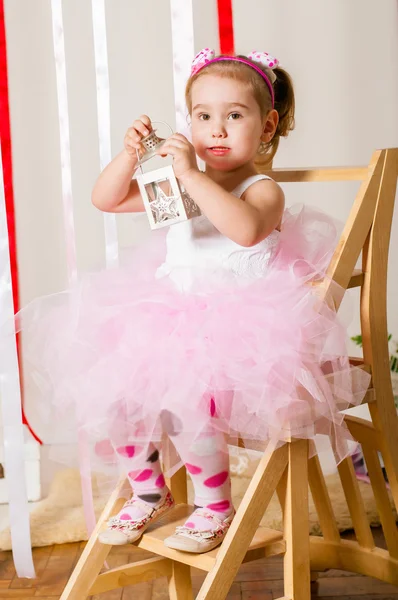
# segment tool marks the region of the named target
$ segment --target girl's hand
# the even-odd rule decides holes
[[[146,137],[152,130],[152,126],[150,118],[146,115],[142,115],[140,118],[134,121],[132,126],[127,131],[124,140],[124,147],[129,156],[137,158],[137,150],[143,152],[144,149],[141,143],[142,138]]]
[[[162,156],[171,155],[173,158],[173,169],[177,178],[183,178],[189,172],[194,171],[198,171],[195,149],[183,134],[176,133],[169,137],[163,146],[156,153]]]

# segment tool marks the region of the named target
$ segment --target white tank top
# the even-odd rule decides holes
[[[250,280],[264,276],[270,259],[279,241],[279,231],[275,230],[266,238],[254,246],[248,248],[241,246],[219,232],[205,215],[187,221],[173,225],[167,233],[167,248],[166,259],[156,272],[157,279],[168,275],[182,291],[189,291],[196,269],[214,271],[222,268]],[[230,193],[240,198],[250,185],[258,181],[271,178],[264,175],[256,175],[246,179]]]

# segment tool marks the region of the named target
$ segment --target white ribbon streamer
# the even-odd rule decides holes
[[[68,276],[70,284],[75,283],[77,276],[75,235],[73,206],[71,165],[70,146],[70,137],[68,103],[67,91],[66,68],[62,6],[62,0],[51,0],[53,35],[53,39],[56,73],[60,136],[61,169],[62,195],[64,218],[66,248],[67,252],[67,262]]]
[[[172,32],[173,62],[174,89],[175,101],[176,123],[176,130],[185,134],[189,128],[187,122],[187,112],[185,100],[185,86],[190,74],[191,66],[191,62],[194,56],[194,36],[192,0],[170,0]]]
[[[62,8],[62,0],[51,0],[52,13],[53,38],[56,75],[59,119],[62,187],[62,197],[64,217],[65,237],[67,253],[67,265],[69,284],[73,285],[77,279],[77,270],[75,236],[72,185],[69,118],[67,88],[65,47],[64,40],[64,32]],[[81,464],[81,473],[84,498],[84,507],[88,532],[90,535],[95,526],[95,521],[92,496],[88,446],[83,433],[78,431],[79,452]]]
[[[2,415],[4,448],[4,463],[8,492],[10,528],[14,563],[18,577],[35,578],[35,573],[32,556],[31,545],[29,513],[25,478],[24,445],[19,372],[14,321],[14,311],[6,210],[1,151],[0,147],[0,314],[2,321],[0,325],[0,398]]]
[[[92,9],[94,44],[95,66],[96,74],[97,108],[100,164],[101,172],[111,160],[111,144],[110,111],[109,72],[108,66],[107,43],[105,9],[104,0],[92,0]],[[116,215],[104,213],[104,221],[106,252],[106,265],[110,267],[118,264],[118,239],[117,232]]]

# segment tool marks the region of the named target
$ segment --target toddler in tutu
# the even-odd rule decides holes
[[[337,459],[347,456],[347,435],[340,410],[361,401],[368,385],[367,375],[350,367],[345,348],[345,333],[332,308],[318,298],[310,281],[322,277],[336,242],[336,229],[331,218],[314,210],[286,211],[283,189],[267,175],[257,173],[272,160],[281,138],[294,127],[294,95],[291,78],[268,53],[254,52],[247,56],[217,56],[207,48],[195,57],[186,89],[186,99],[192,126],[192,143],[180,132],[169,137],[158,153],[172,156],[175,175],[202,212],[202,216],[169,227],[164,250],[157,234],[152,234],[154,255],[136,253],[130,264],[85,278],[40,319],[28,326],[36,342],[32,363],[51,380],[52,402],[62,410],[73,408],[79,425],[96,441],[97,454],[112,454],[128,475],[134,494],[99,537],[106,544],[128,544],[138,539],[148,526],[172,508],[174,501],[163,476],[160,460],[162,434],[167,433],[192,479],[195,495],[195,508],[188,520],[164,541],[168,547],[190,552],[207,552],[221,543],[233,519],[227,438],[230,434],[244,439],[282,442],[293,437],[312,438],[318,433],[330,435]],[[137,212],[145,210],[134,175],[142,139],[152,131],[151,119],[143,114],[126,133],[123,151],[102,171],[92,192],[93,205],[105,212]],[[205,172],[198,170],[197,155],[205,162]]]

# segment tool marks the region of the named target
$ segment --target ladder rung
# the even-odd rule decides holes
[[[284,169],[282,168],[269,170],[267,173],[274,181],[281,182],[295,182],[336,181],[362,181],[369,176],[369,167],[364,167],[320,167],[316,168],[306,168]]]
[[[364,279],[364,273],[359,269],[354,269],[354,270],[348,284],[347,289],[362,286]],[[321,279],[314,281],[310,282],[310,285],[316,286],[320,286],[325,283],[325,279]]]
[[[358,287],[362,285],[364,280],[364,273],[359,269],[354,269],[353,273],[350,279],[348,286],[348,288]]]
[[[363,370],[370,374],[372,373],[372,370],[370,365],[364,363],[363,358],[357,357],[351,357],[350,355],[349,360],[350,364]]]

